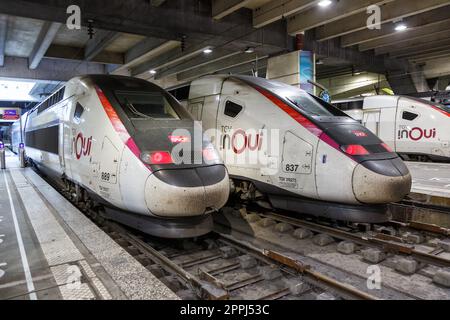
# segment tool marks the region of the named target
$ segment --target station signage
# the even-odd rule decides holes
[[[18,110],[12,109],[5,109],[3,113],[2,118],[4,120],[17,120],[19,119],[19,115],[17,111]]]

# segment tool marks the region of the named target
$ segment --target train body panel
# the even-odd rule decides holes
[[[275,207],[284,208],[301,208],[309,213],[341,219],[364,221],[360,216],[365,205],[377,205],[400,200],[408,193],[411,186],[411,177],[403,163],[400,171],[389,161],[399,157],[394,153],[390,152],[384,144],[368,130],[338,110],[301,90],[284,84],[259,78],[240,76],[224,76],[218,75],[198,79],[191,84],[188,105],[188,111],[192,112],[197,120],[202,120],[205,130],[212,138],[236,184],[245,181],[253,183],[259,191],[266,195]],[[375,198],[367,197],[367,189],[372,183],[387,190]],[[387,160],[373,175],[366,175],[374,169],[366,167],[366,162],[377,162]],[[383,171],[396,170],[395,175],[384,178]],[[378,220],[376,214],[368,220]],[[354,180],[367,178],[364,182]],[[393,192],[394,188],[399,188],[399,192]],[[350,212],[347,216],[344,211]]]
[[[389,145],[394,151],[407,157],[414,156],[425,156],[433,160],[439,160],[450,161],[450,107],[441,105],[424,100],[416,98],[401,96],[375,96],[373,97],[367,97],[362,100],[362,109],[344,111],[350,116],[359,121],[365,126]],[[337,106],[341,106],[344,102],[336,101]]]
[[[165,237],[199,236],[212,228],[210,213],[222,207],[227,200],[230,187],[227,171],[217,154],[201,132],[197,131],[193,119],[174,98],[160,88],[143,80],[125,77],[107,76],[86,76],[72,79],[66,84],[64,97],[45,108],[31,110],[25,128],[25,142],[27,155],[38,167],[55,178],[67,183],[78,196],[79,190],[84,190],[99,202],[107,206],[111,217],[146,232]],[[206,149],[212,161],[208,162],[202,157],[197,161],[178,161],[178,155],[185,152],[202,155]],[[188,176],[188,186],[173,177],[179,176]],[[200,140],[199,150],[195,149],[196,140]],[[172,135],[180,129],[181,135]],[[172,230],[164,229],[164,224]]]

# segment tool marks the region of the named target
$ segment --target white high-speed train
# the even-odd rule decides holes
[[[91,201],[104,205],[107,217],[153,235],[170,238],[182,238],[202,235],[212,230],[212,212],[221,208],[228,199],[230,184],[227,171],[215,149],[200,131],[199,153],[206,156],[188,163],[178,163],[174,158],[173,150],[177,146],[189,146],[194,143],[195,123],[191,117],[175,98],[159,87],[141,79],[118,76],[92,75],[74,78],[39,105],[28,112],[22,123],[27,158],[40,169],[72,192],[76,201]],[[176,129],[183,129],[186,135],[173,135]],[[192,153],[199,152],[195,149],[184,148]]]
[[[387,220],[387,203],[398,201],[411,191],[411,176],[403,161],[382,141],[366,128],[330,104],[297,88],[278,82],[255,77],[222,75],[199,78],[191,83],[187,107],[197,120],[201,120],[206,133],[212,140],[222,157],[237,190],[242,191],[241,195],[250,198],[267,197],[273,207],[340,220],[359,222],[378,222]]]
[[[356,99],[336,101],[333,104],[355,119],[359,121],[404,158],[408,160],[432,160],[450,162],[450,107],[422,99],[403,96],[380,95]]]

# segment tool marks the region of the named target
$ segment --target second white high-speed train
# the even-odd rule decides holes
[[[268,199],[272,207],[340,220],[359,222],[378,222],[387,220],[386,203],[400,201],[411,190],[411,175],[402,160],[388,146],[369,130],[336,108],[320,99],[300,89],[278,82],[255,77],[224,75],[214,75],[191,82],[187,107],[197,120],[201,120],[204,128],[221,154],[236,187],[245,197],[254,198],[261,196]]]
[[[450,107],[418,98],[399,96],[380,95],[356,99],[332,102],[355,120],[359,121],[405,159],[418,160],[432,160],[450,162]]]

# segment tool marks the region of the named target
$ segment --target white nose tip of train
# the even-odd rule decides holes
[[[357,166],[354,171],[353,176],[353,191],[356,199],[360,202],[366,204],[380,204],[401,201],[406,195],[410,193],[412,182],[411,175],[404,163],[398,158],[394,159],[368,161]]]
[[[200,216],[213,210],[217,210],[224,206],[228,199],[230,189],[228,173],[223,165],[214,165],[214,166],[185,169],[174,169],[160,170],[153,173],[147,180],[145,190],[145,196],[147,207],[152,214],[157,216],[169,218]]]

